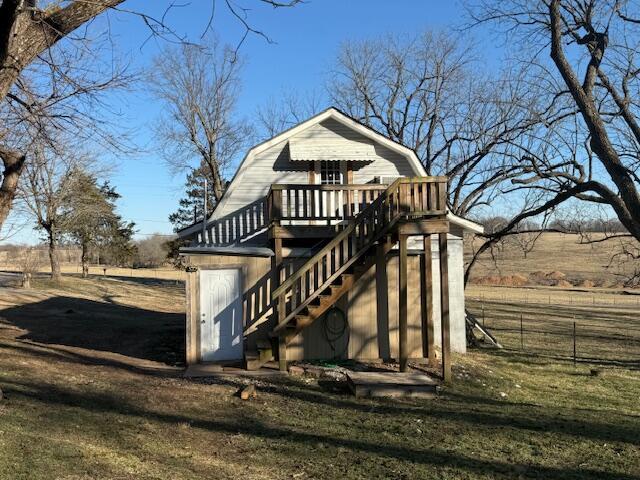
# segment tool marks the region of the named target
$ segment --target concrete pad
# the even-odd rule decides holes
[[[349,372],[347,375],[347,381],[352,391],[357,398],[366,396],[371,397],[402,397],[425,398],[431,398],[436,397],[440,383],[439,380],[424,374],[407,372],[403,373],[391,372]]]

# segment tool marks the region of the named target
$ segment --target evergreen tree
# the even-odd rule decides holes
[[[92,250],[98,251],[103,257],[108,257],[111,263],[120,264],[128,263],[135,252],[135,247],[131,241],[134,231],[134,223],[122,221],[121,215],[117,215],[115,202],[120,196],[107,181],[99,185],[97,177],[82,170],[75,170],[71,176],[71,183],[66,203],[67,207],[64,214],[64,231],[71,239],[81,247],[81,257],[83,277],[88,275],[89,256]]]
[[[178,210],[169,216],[169,221],[173,224],[175,232],[201,220],[204,212],[204,180],[207,179],[207,212],[210,214],[215,204],[214,186],[209,168],[203,162],[199,167],[192,170],[187,176],[185,184],[185,196],[179,202]]]

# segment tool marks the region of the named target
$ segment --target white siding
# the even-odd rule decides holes
[[[256,235],[263,229],[266,219],[262,218],[263,203],[272,183],[308,184],[308,162],[290,161],[287,138],[243,162],[229,189],[218,208],[213,212],[212,219],[219,226],[208,240],[215,245],[225,245],[242,242],[252,239],[255,244],[263,240],[261,236],[256,243]],[[377,176],[394,177],[416,175],[414,169],[408,158],[377,143],[373,143],[375,153],[371,162],[355,162],[354,167],[354,183],[360,184],[373,182]],[[297,142],[309,142],[311,149],[332,143],[344,146],[351,142],[357,144],[371,144],[373,141],[333,118],[328,118],[321,122],[313,125],[293,136]]]

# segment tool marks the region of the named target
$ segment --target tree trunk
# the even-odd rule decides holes
[[[83,242],[81,247],[82,249],[81,258],[82,274],[82,278],[88,278],[88,249],[87,244]]]
[[[77,0],[69,3],[62,7],[45,10],[39,9],[35,0],[3,0],[0,4],[0,101],[3,100],[24,68],[32,62],[34,58],[51,47],[71,32],[108,9],[116,6],[126,0],[99,0],[87,1]]]
[[[2,182],[0,185],[0,229],[1,229],[10,212],[17,190],[19,179],[23,169],[25,160],[25,156],[17,152],[0,147],[0,157],[4,165],[4,170],[2,176]]]
[[[51,279],[56,282],[60,281],[62,276],[61,273],[57,240],[55,233],[49,230],[48,235],[49,239],[48,246],[48,250],[51,268]]]

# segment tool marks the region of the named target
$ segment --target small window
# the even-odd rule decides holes
[[[343,178],[342,173],[340,167],[340,162],[336,161],[322,161],[320,166],[321,178],[321,184],[343,184]]]

